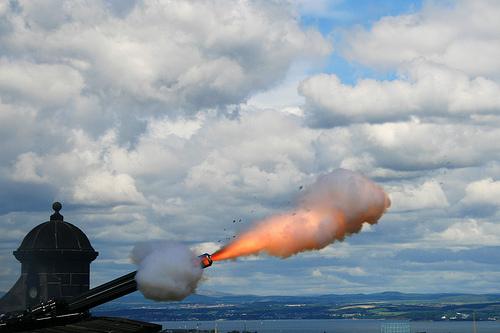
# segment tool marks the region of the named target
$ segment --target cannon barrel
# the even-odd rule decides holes
[[[24,311],[4,314],[0,316],[0,332],[10,332],[21,331],[40,328],[48,326],[68,324],[89,316],[87,311],[92,308],[133,292],[137,290],[137,284],[135,280],[136,270],[113,280],[91,289],[69,300],[52,299],[29,308]]]
[[[88,291],[71,299],[67,303],[66,311],[69,313],[86,311],[92,308],[131,293],[137,290],[137,284],[135,280],[136,270],[113,280],[91,289]]]

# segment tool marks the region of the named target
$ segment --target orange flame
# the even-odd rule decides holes
[[[325,247],[336,240],[342,240],[347,236],[360,231],[364,222],[374,225],[390,205],[390,200],[380,187],[365,177],[347,170],[339,169],[319,179],[304,196],[302,205],[308,205],[307,209],[300,206],[296,212],[291,212],[270,217],[257,223],[249,230],[239,235],[234,241],[212,254],[213,261],[233,259],[242,256],[256,255],[263,252],[275,256],[285,258],[303,251],[318,250]],[[332,191],[331,185],[336,186]]]

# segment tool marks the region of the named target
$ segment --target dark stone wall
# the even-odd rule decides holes
[[[56,298],[65,299],[69,299],[82,293],[89,290],[89,276],[90,264],[88,261],[72,260],[62,257],[57,258],[52,258],[48,260],[32,260],[23,262],[22,267],[22,274],[26,283],[26,304],[30,305]]]

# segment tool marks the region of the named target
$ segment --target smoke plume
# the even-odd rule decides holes
[[[357,173],[343,169],[338,169],[330,173],[319,177],[317,181],[307,189],[299,201],[296,209],[286,213],[272,216],[255,224],[253,227],[236,237],[235,240],[212,255],[213,261],[232,259],[242,256],[255,255],[263,252],[267,254],[284,258],[304,251],[321,249],[337,240],[342,240],[348,235],[359,232],[362,228],[363,223],[375,224],[390,205],[390,200],[381,187],[365,177]]]
[[[138,270],[135,278],[139,289],[145,297],[151,299],[159,301],[172,300],[181,300],[195,291],[198,283],[202,276],[199,260],[195,254],[187,247],[182,244],[164,241],[137,244],[131,252],[131,258],[134,263],[138,265]]]

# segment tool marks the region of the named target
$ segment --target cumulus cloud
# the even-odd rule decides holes
[[[216,115],[201,117],[196,120],[157,118],[149,119],[146,130],[133,146],[121,144],[114,129],[95,139],[79,129],[68,133],[68,146],[58,151],[39,154],[32,152],[20,154],[9,169],[10,179],[20,182],[58,184],[60,194],[70,198],[75,203],[96,205],[145,204],[144,190],[148,193],[148,199],[158,212],[179,212],[186,203],[183,196],[200,191],[216,193],[229,197],[258,195],[270,198],[279,194],[287,195],[297,189],[299,185],[312,179],[309,174],[314,167],[310,148],[311,140],[318,135],[307,128],[301,130],[301,119],[296,116],[275,111],[251,109],[242,111],[239,121],[221,118]]]
[[[78,96],[84,87],[84,81],[79,72],[68,66],[61,64],[40,64],[4,58],[0,60],[0,87],[4,100],[15,104],[18,101],[41,106],[46,106],[55,107],[64,105],[70,100]]]
[[[93,222],[97,224],[88,229],[94,236],[95,241],[102,241],[108,244],[112,242],[114,247],[118,243],[129,245],[138,242],[150,239],[172,238],[174,236],[165,230],[155,222],[148,221],[146,216],[137,213],[129,214],[124,214],[119,211],[114,211],[115,215],[121,216],[122,221],[118,221],[116,216],[106,218]],[[124,258],[123,254],[118,258]]]
[[[498,4],[487,1],[428,4],[414,14],[384,18],[365,28],[348,29],[337,49],[357,68],[380,71],[386,80],[370,74],[349,85],[341,73],[316,73],[332,46],[316,30],[305,27],[299,13],[318,13],[303,1],[295,2],[223,1],[20,1],[0,2],[0,206],[1,264],[12,269],[1,272],[0,289],[7,289],[17,277],[18,264],[10,253],[30,229],[49,217],[51,200],[63,200],[65,217],[85,231],[104,260],[94,264],[95,281],[103,282],[134,268],[125,264],[123,255],[135,241],[160,238],[184,241],[201,253],[219,248],[250,222],[290,207],[301,192],[318,175],[339,167],[358,171],[374,179],[392,194],[393,208],[379,225],[351,240],[312,254],[296,256],[293,264],[262,258],[234,268],[237,263],[224,263],[208,273],[207,288],[239,293],[243,284],[251,293],[308,293],[385,290],[390,289],[418,291],[443,267],[425,268],[395,255],[401,248],[472,248],[497,242],[498,181],[500,175],[499,128]],[[458,284],[450,283],[450,290],[483,290],[488,286],[475,284],[473,276],[447,266],[445,274],[462,276]],[[495,276],[495,267],[485,267],[471,261],[484,277]],[[480,213],[485,206],[493,212],[483,221]],[[309,281],[294,276],[310,276],[316,269],[318,277]],[[463,220],[463,207],[472,220]]]
[[[74,188],[73,197],[74,202],[85,204],[115,204],[122,203],[131,204],[144,202],[144,197],[136,188],[134,179],[129,174],[114,174],[107,171],[101,172],[94,172],[83,177],[77,180]]]
[[[16,181],[38,183],[42,183],[47,182],[47,177],[40,175],[38,170],[43,159],[34,153],[30,152],[19,155],[13,169],[11,178]]]
[[[487,178],[472,182],[465,187],[465,195],[462,201],[464,204],[471,205],[475,204],[482,205],[500,206],[500,181],[496,181],[491,178]]]
[[[444,208],[449,206],[447,198],[438,182],[434,181],[427,181],[422,184],[415,186],[416,185],[402,186],[388,191],[391,198],[391,201],[395,203],[393,209],[397,211],[416,210],[423,209]]]
[[[322,56],[329,52],[330,46],[317,31],[301,29],[290,5],[283,3],[213,1],[206,2],[187,2],[183,1],[163,2],[149,1],[139,2],[124,16],[117,15],[103,2],[98,1],[91,4],[80,1],[47,1],[43,2],[17,1],[3,7],[2,14],[5,28],[0,36],[2,47],[0,66],[0,87],[5,95],[14,101],[20,98],[25,102],[54,107],[66,106],[72,108],[83,100],[98,98],[102,111],[115,115],[133,114],[140,108],[143,113],[152,112],[174,115],[185,112],[192,115],[202,108],[219,108],[242,102],[252,93],[271,86],[285,75],[290,64],[299,58]]]
[[[149,119],[144,134],[138,137],[135,145],[121,144],[114,130],[94,139],[81,130],[68,133],[67,147],[43,154],[29,153],[20,154],[12,164],[8,173],[10,179],[27,183],[57,184],[61,194],[79,203],[119,204],[124,203],[144,204],[146,199],[159,214],[179,214],[195,193],[214,193],[231,201],[241,196],[246,200],[255,196],[270,199],[282,196],[281,202],[289,201],[299,186],[311,182],[317,172],[331,168],[342,167],[363,172],[372,177],[400,177],[438,168],[480,166],[498,154],[498,150],[490,144],[500,139],[500,132],[496,127],[453,124],[443,125],[415,121],[356,126],[320,131],[304,127],[302,117],[271,110],[242,109],[239,122],[210,115],[193,120]],[[406,199],[410,189],[419,184],[395,191]],[[440,208],[445,201],[439,195],[436,199]]]
[[[477,1],[461,0],[450,3],[436,2],[432,1],[426,2],[422,10],[412,14],[386,17],[381,19],[368,29],[358,29],[347,35],[343,51],[348,58],[369,66],[384,69],[393,69],[417,59],[422,58],[466,74],[471,77],[479,77],[483,76],[499,78],[500,72],[500,45],[498,41],[500,37],[499,22],[497,18],[500,14],[500,9],[497,2],[493,0]]]
[[[500,238],[500,227],[498,224],[470,219],[469,220],[456,222],[451,225],[442,232],[429,236],[429,240],[444,242],[449,245],[470,245],[474,246],[497,245]]]
[[[333,274],[338,273],[345,274],[353,276],[364,276],[368,275],[366,271],[363,268],[359,267],[351,267],[347,266],[345,267],[325,267],[321,269],[314,269],[312,273],[313,278],[314,277],[320,277],[325,275],[326,274],[331,275],[333,272]]]
[[[306,109],[312,125],[320,127],[331,127],[353,122],[380,122],[407,119],[411,116],[429,117],[466,118],[480,114],[497,114],[500,107],[499,90],[500,68],[499,23],[495,18],[500,11],[495,1],[472,1],[462,0],[451,4],[428,2],[421,11],[410,14],[383,18],[367,29],[361,28],[350,30],[344,35],[341,52],[351,61],[379,70],[396,74],[396,79],[382,80],[362,78],[354,84],[345,84],[334,74],[318,74],[303,81],[298,91],[306,98]]]
[[[336,126],[351,122],[378,122],[407,119],[412,116],[429,117],[457,117],[462,118],[477,114],[496,114],[500,108],[500,86],[496,81],[483,77],[471,78],[459,71],[424,61],[417,61],[408,65],[400,78],[393,80],[379,81],[372,79],[361,79],[354,85],[343,84],[336,75],[319,74],[303,81],[299,88],[300,93],[307,99],[306,110],[309,114],[310,120],[314,126]]]
[[[389,170],[404,172],[428,170],[443,168],[481,166],[499,153],[494,143],[500,138],[500,132],[494,124],[479,126],[472,124],[464,124],[456,123],[442,124],[422,121],[417,119],[404,122],[388,122],[381,124],[367,124],[336,128],[321,133],[315,141],[317,163],[326,166],[339,165],[377,176],[397,176]]]

